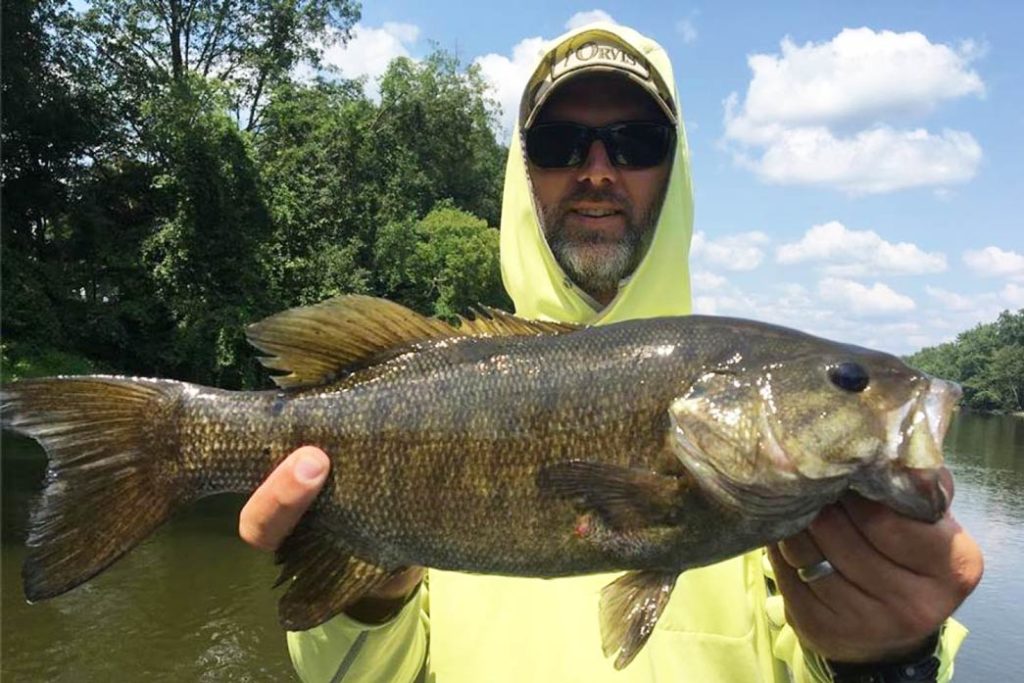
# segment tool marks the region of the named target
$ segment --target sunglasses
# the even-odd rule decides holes
[[[604,145],[610,160],[615,167],[648,168],[658,165],[664,161],[674,146],[675,132],[671,124],[654,122],[623,122],[595,128],[569,122],[554,122],[534,125],[526,133],[526,153],[531,162],[537,167],[549,169],[577,167],[584,163],[594,140],[600,140]]]

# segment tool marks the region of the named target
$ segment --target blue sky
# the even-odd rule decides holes
[[[695,247],[692,262],[696,311],[773,321],[830,337],[902,353],[951,339],[958,332],[1024,306],[1024,40],[1024,2],[784,3],[603,3],[559,3],[522,0],[510,4],[387,1],[365,3],[354,41],[326,56],[347,75],[377,77],[394,55],[421,57],[436,43],[467,62],[478,61],[510,117],[537,46],[578,22],[601,16],[633,27],[662,43],[673,60],[692,152],[696,204]]]

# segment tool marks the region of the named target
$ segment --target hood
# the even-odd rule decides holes
[[[629,319],[688,314],[691,310],[690,276],[688,262],[693,220],[693,207],[688,146],[671,65],[664,49],[654,41],[626,27],[600,22],[571,31],[549,43],[540,55],[530,83],[534,83],[547,64],[556,62],[555,52],[568,41],[579,44],[591,39],[609,39],[627,44],[646,59],[651,70],[671,90],[677,113],[677,143],[667,189],[652,241],[633,275],[621,286],[615,299],[605,309],[595,310],[590,298],[569,279],[556,261],[543,234],[527,169],[520,127],[527,117],[528,98],[524,97],[510,143],[504,188],[500,235],[502,277],[506,289],[515,304],[516,314],[525,318],[592,324],[602,324]]]

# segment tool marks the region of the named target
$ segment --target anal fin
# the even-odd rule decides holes
[[[649,571],[633,571],[625,574],[602,589],[600,601],[600,624],[603,654],[607,657],[617,653],[614,665],[617,670],[621,670],[631,662],[649,638],[670,597],[678,575],[673,573]]]
[[[368,591],[389,578],[394,572],[353,556],[348,548],[338,542],[335,535],[308,522],[302,522],[277,550],[276,561],[283,566],[275,587],[285,583],[289,584],[286,592],[279,601],[279,620],[284,629],[296,631],[307,630],[323,623],[339,613],[347,606],[357,601]]]

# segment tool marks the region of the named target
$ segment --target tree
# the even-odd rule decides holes
[[[274,229],[268,247],[269,284],[275,306],[280,308],[311,303],[346,292],[371,293],[367,248],[375,238],[381,194],[379,161],[371,128],[375,113],[374,105],[364,96],[361,82],[341,81],[309,85],[284,84],[274,92],[264,113],[264,126],[254,145]]]
[[[168,106],[157,115],[166,129],[165,144],[170,167],[156,182],[171,198],[171,210],[155,219],[155,229],[143,244],[143,257],[158,294],[175,324],[173,355],[177,377],[226,386],[253,386],[259,378],[244,338],[244,326],[271,311],[266,293],[267,266],[266,247],[272,226],[263,201],[263,189],[247,138],[221,109],[196,110],[195,104],[205,98],[186,95],[179,99],[169,98]],[[197,79],[196,88],[205,86]]]
[[[97,0],[76,15],[63,0],[3,4],[3,218],[4,358],[21,368],[36,350],[48,368],[98,366],[112,371],[164,375],[233,388],[255,386],[263,377],[243,339],[245,325],[273,311],[349,292],[391,295],[426,312],[450,315],[478,303],[503,303],[497,261],[497,222],[504,153],[491,134],[497,111],[478,72],[439,50],[422,62],[397,60],[382,80],[380,104],[367,97],[361,80],[299,81],[292,70],[302,61],[315,63],[328,41],[345,39],[358,14],[354,0]]]
[[[488,211],[497,222],[504,151],[495,141],[490,127],[495,112],[476,71],[460,72],[458,62],[441,51],[418,63],[403,59],[395,60],[381,81],[382,97],[378,105],[364,94],[363,82],[342,80],[284,84],[275,89],[264,111],[261,132],[254,142],[274,226],[272,260],[274,299],[282,307],[315,301],[344,292],[361,292],[388,296],[426,311],[433,306],[394,264],[407,262],[399,251],[419,242],[417,222],[445,198],[451,206],[485,218]],[[472,285],[473,292],[500,282],[496,269],[484,285]]]
[[[98,54],[113,66],[111,83],[137,102],[126,111],[138,110],[138,104],[192,75],[223,87],[234,104],[241,125],[248,131],[256,128],[266,93],[277,83],[289,80],[291,70],[303,61],[317,67],[324,47],[334,42],[347,40],[360,13],[358,4],[352,0],[93,0],[85,16],[84,26]]]
[[[994,323],[979,325],[958,335],[954,342],[924,349],[906,359],[910,364],[932,374],[959,382],[964,390],[963,404],[969,407],[984,410],[1002,410],[1017,411],[1024,410],[1024,309],[1014,313],[1005,310]]]
[[[385,294],[426,314],[452,319],[474,307],[485,305],[510,310],[511,304],[501,285],[498,230],[488,226],[484,220],[456,208],[449,199],[438,203],[432,211],[419,222],[392,222],[382,231],[377,246],[377,270],[387,285]]]
[[[56,0],[27,0],[2,3],[2,118],[0,136],[3,152],[0,166],[2,241],[2,285],[4,293],[3,336],[8,343],[30,347],[42,344],[68,347],[67,327],[61,320],[58,302],[67,300],[80,290],[74,259],[67,258],[64,249],[72,236],[66,219],[78,201],[77,186],[90,172],[90,162],[119,141],[116,113],[109,108],[95,62],[67,4]]]
[[[381,104],[374,126],[380,152],[387,155],[392,174],[387,178],[387,204],[399,211],[391,219],[410,214],[422,216],[440,199],[449,198],[458,206],[494,225],[499,220],[506,151],[496,142],[494,135],[499,110],[475,64],[462,71],[457,57],[438,49],[419,64],[403,57],[393,60],[380,82]]]
[[[1019,410],[1024,408],[1024,345],[1018,344],[1014,344],[1000,348],[993,354],[987,373],[986,382],[1000,408],[1007,410]]]

